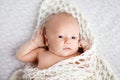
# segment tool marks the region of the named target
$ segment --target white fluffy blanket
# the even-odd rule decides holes
[[[36,67],[38,66],[34,64],[27,64],[24,69],[21,69],[15,72],[14,73],[11,77],[10,80],[116,80],[116,78],[111,69],[106,63],[100,55],[96,55],[96,54],[93,49],[89,50],[88,50],[79,56],[73,57],[69,59],[59,62],[52,66],[47,69],[40,70]]]

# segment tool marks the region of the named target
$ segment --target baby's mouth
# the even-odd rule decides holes
[[[71,48],[64,48],[64,50],[71,50]]]

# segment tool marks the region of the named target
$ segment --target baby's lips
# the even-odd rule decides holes
[[[64,48],[64,50],[71,50],[71,48]]]

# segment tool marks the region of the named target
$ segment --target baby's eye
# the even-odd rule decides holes
[[[63,38],[63,36],[59,35],[58,38]]]
[[[76,39],[76,37],[74,36],[72,36],[72,39]]]

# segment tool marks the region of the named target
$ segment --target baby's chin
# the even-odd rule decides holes
[[[65,57],[71,57],[76,55],[76,52],[66,52],[62,51],[64,52],[57,54],[58,56]]]
[[[71,49],[64,49],[60,50],[61,49],[57,50],[49,50],[51,53],[55,55],[61,57],[65,57],[74,56],[78,53],[77,52],[75,49],[74,51]]]

